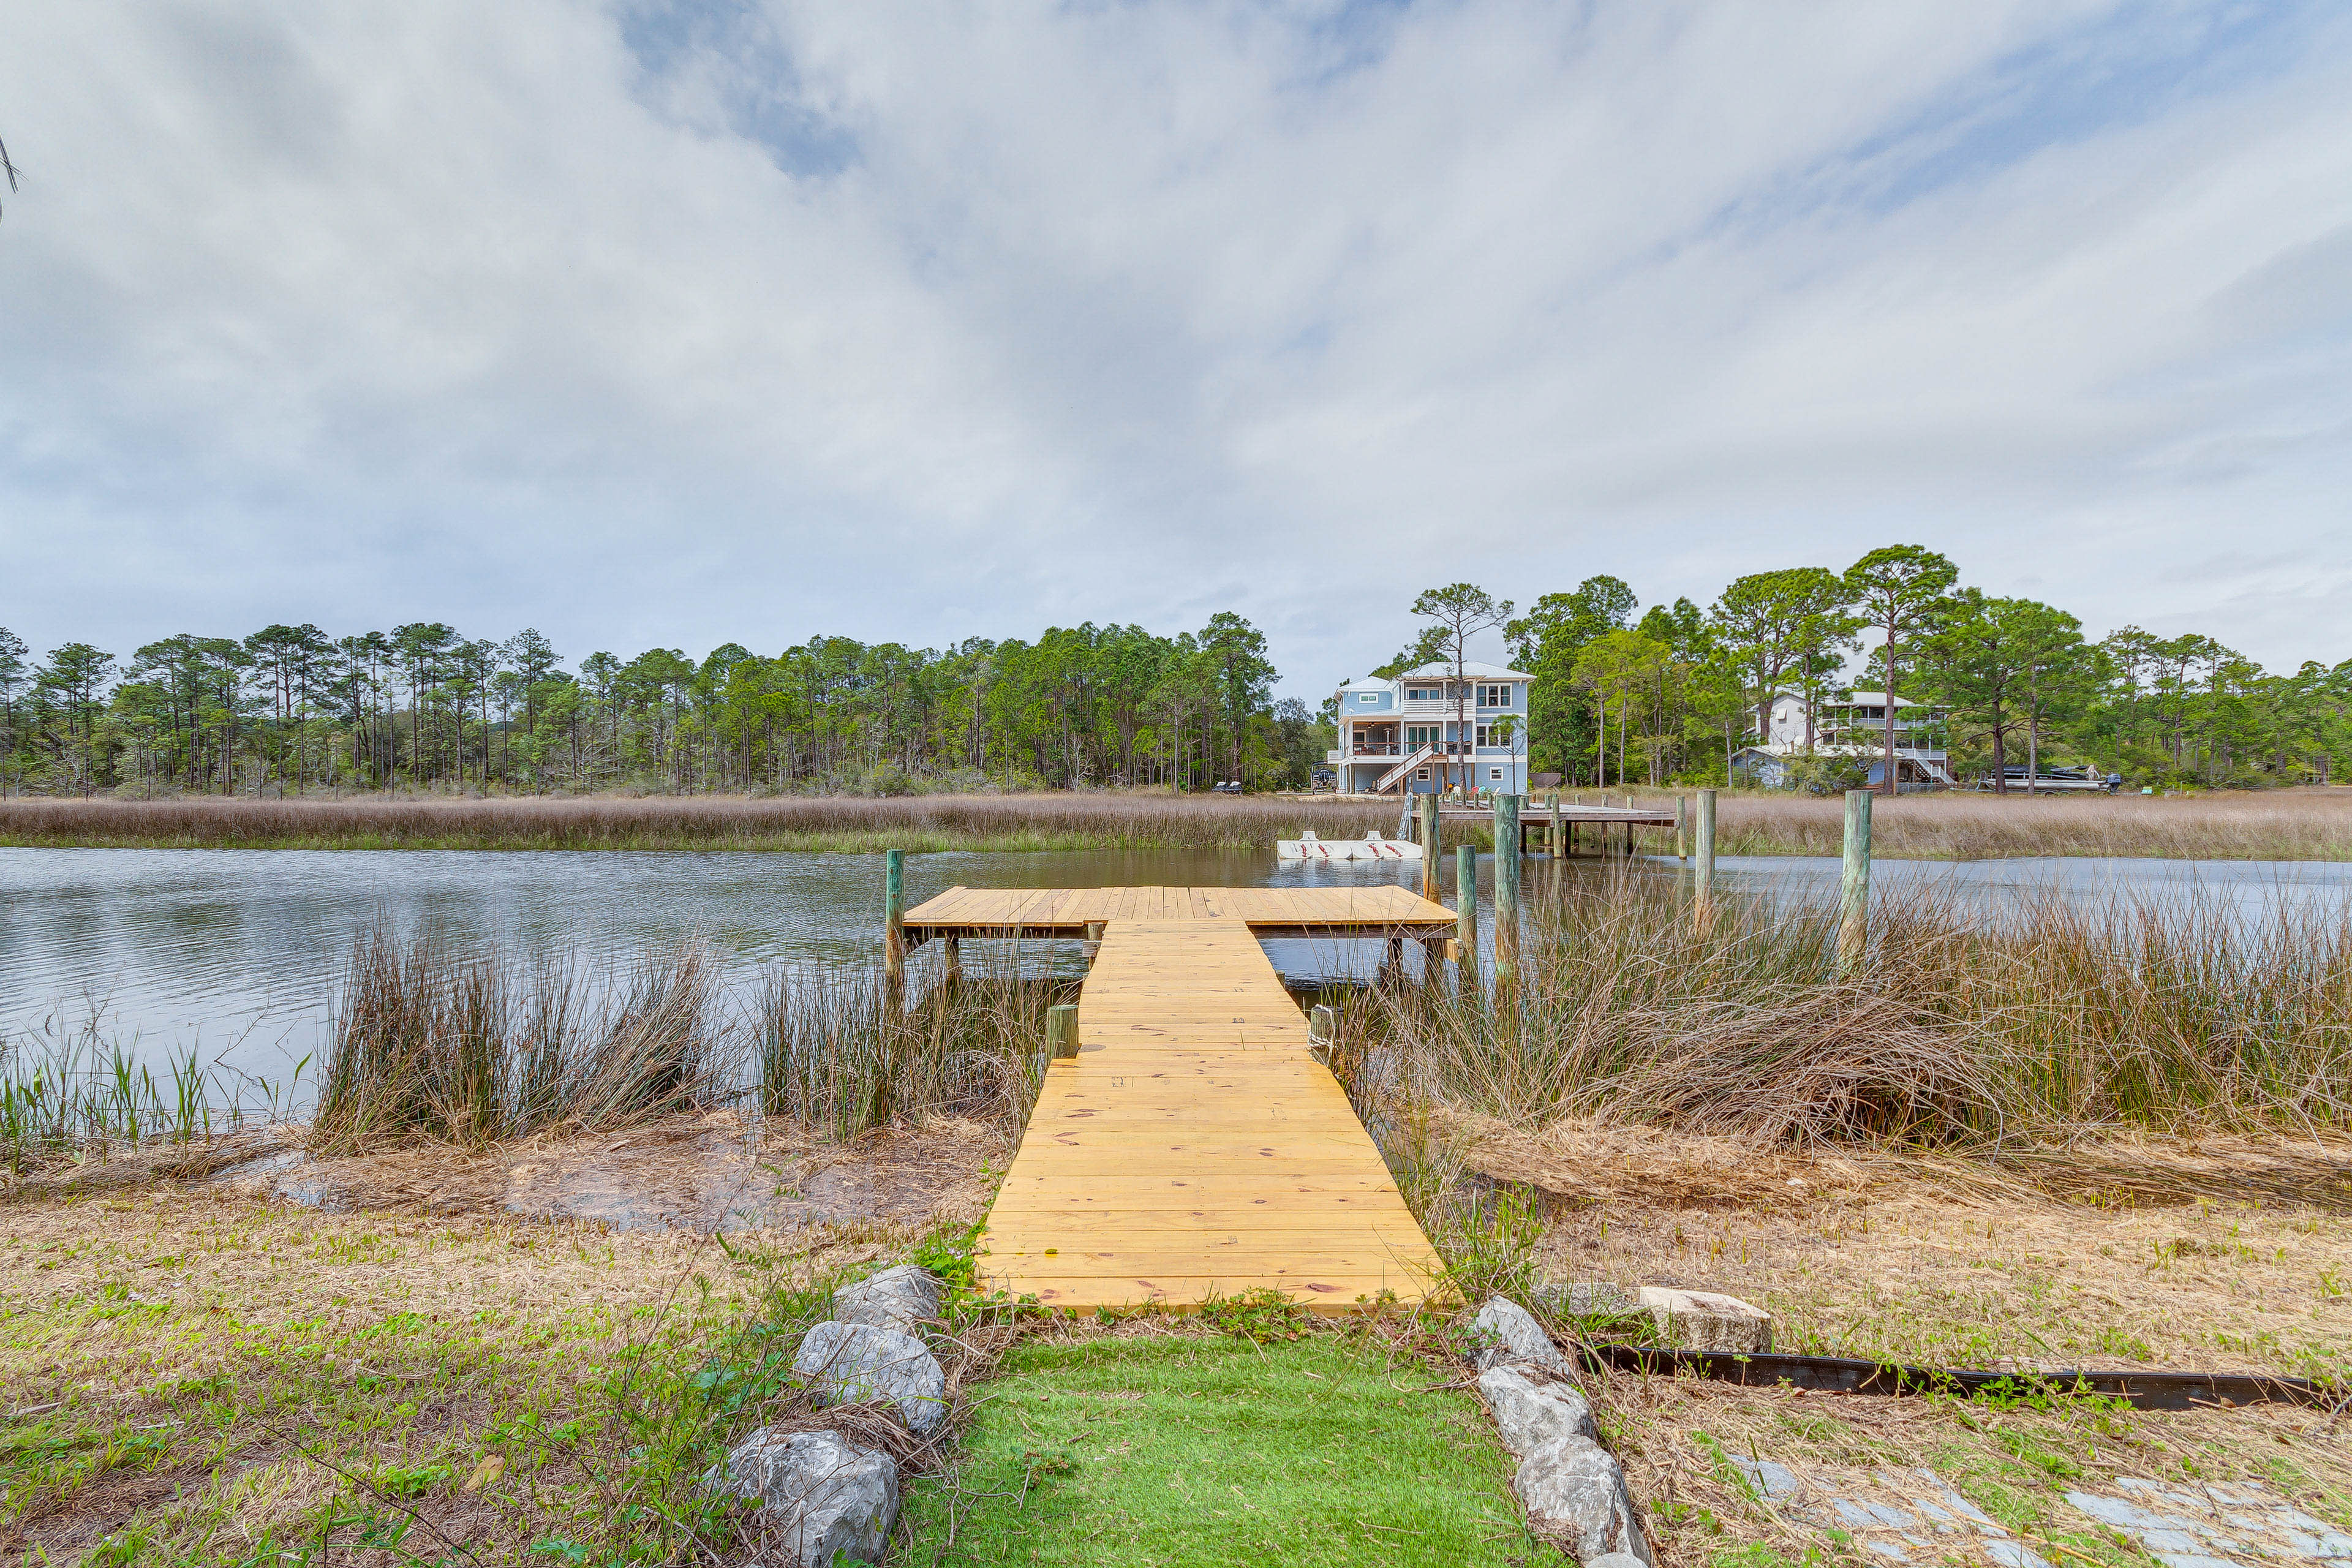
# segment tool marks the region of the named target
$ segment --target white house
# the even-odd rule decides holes
[[[1475,791],[1523,794],[1527,787],[1527,729],[1532,676],[1489,664],[1465,662],[1458,681],[1451,663],[1427,664],[1390,680],[1372,679],[1349,682],[1337,692],[1338,747],[1328,753],[1341,794],[1421,794],[1464,787]]]
[[[1886,693],[1853,690],[1820,706],[1808,733],[1806,701],[1801,693],[1785,688],[1774,699],[1765,736],[1735,751],[1730,760],[1731,775],[1769,789],[1792,786],[1789,761],[1809,753],[1817,757],[1862,759],[1868,763],[1868,783],[1874,786],[1885,782]],[[1897,790],[1905,792],[1953,787],[1942,730],[1947,716],[1940,710],[1897,697],[1893,698]]]

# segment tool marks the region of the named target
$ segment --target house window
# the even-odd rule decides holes
[[[1435,725],[1414,725],[1409,724],[1404,727],[1404,740],[1408,750],[1419,750],[1423,745],[1434,745],[1440,740],[1440,727]]]
[[[1505,778],[1505,770],[1499,766],[1494,766],[1489,769],[1489,782],[1497,783],[1503,782]]]
[[[1509,709],[1512,705],[1511,688],[1507,683],[1479,684],[1476,693],[1476,706],[1482,709]]]
[[[1377,705],[1381,700],[1380,693],[1365,692],[1359,695],[1360,703],[1365,705]]]
[[[1420,781],[1426,782],[1432,778],[1432,771],[1429,766],[1424,765],[1416,770],[1415,778]]]
[[[1475,730],[1475,745],[1480,749],[1507,744],[1506,740],[1497,733],[1496,727],[1479,723]]]
[[[1409,687],[1404,689],[1407,700],[1421,701],[1432,701],[1441,700],[1441,689],[1437,687]]]

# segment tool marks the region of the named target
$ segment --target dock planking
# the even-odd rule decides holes
[[[1453,932],[1454,912],[1401,886],[1381,884],[1343,888],[1118,887],[1056,889],[997,889],[954,887],[901,916],[909,947],[941,937],[1079,937],[1090,927],[1120,921],[1156,923],[1237,922],[1257,935],[1278,937],[1348,936],[1444,937]]]
[[[1349,1311],[1385,1290],[1415,1301],[1434,1289],[1443,1267],[1333,1076],[1309,1054],[1306,1020],[1258,945],[1254,925],[1353,930],[1370,917],[1380,933],[1433,925],[1433,906],[1399,888],[1406,902],[1346,907],[1345,896],[1383,889],[1305,889],[1274,902],[1227,897],[1262,890],[1218,889],[1215,900],[1147,900],[1146,909],[1182,910],[1178,918],[1108,918],[1078,1005],[1079,1054],[1052,1063],[1024,1139],[983,1228],[977,1264],[986,1285],[1057,1307],[1181,1306],[1270,1287],[1318,1311]],[[1085,922],[1122,889],[1085,889],[1090,899],[1018,910],[1014,921]],[[979,910],[995,930],[1003,905]]]

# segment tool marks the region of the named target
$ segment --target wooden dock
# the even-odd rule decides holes
[[[1421,940],[1452,935],[1454,912],[1399,886],[1383,884],[1344,888],[1117,887],[1056,889],[980,889],[954,887],[902,916],[908,946],[941,937],[1084,937],[1114,921],[1227,921],[1239,922],[1259,937],[1383,937]]]
[[[1286,890],[1248,889],[952,889],[904,916],[909,937],[1101,934],[1078,1005],[1078,1054],[1051,1063],[1023,1142],[989,1215],[977,1258],[984,1284],[1063,1309],[1188,1304],[1269,1287],[1318,1311],[1351,1311],[1385,1290],[1413,1302],[1434,1289],[1443,1268],[1332,1074],[1310,1054],[1307,1020],[1258,945],[1260,935],[1313,934],[1432,939],[1454,930],[1454,912],[1399,887]]]

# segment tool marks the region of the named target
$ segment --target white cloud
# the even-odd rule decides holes
[[[93,5],[21,6],[0,71],[0,134],[34,181],[0,224],[0,619],[42,645],[313,619],[340,630],[431,615],[486,633],[537,622],[566,648],[782,644],[823,630],[930,644],[1090,616],[1174,626],[1234,606],[1267,624],[1293,689],[1308,693],[1392,650],[1417,587],[1467,575],[1521,601],[1609,570],[1654,602],[1797,560],[1834,565],[1895,538],[1943,547],[1989,588],[2037,593],[2106,626],[2208,630],[2273,663],[2342,658],[2352,112],[2340,89],[2352,38],[2328,14],[2187,5],[1729,6],[1446,5]]]

